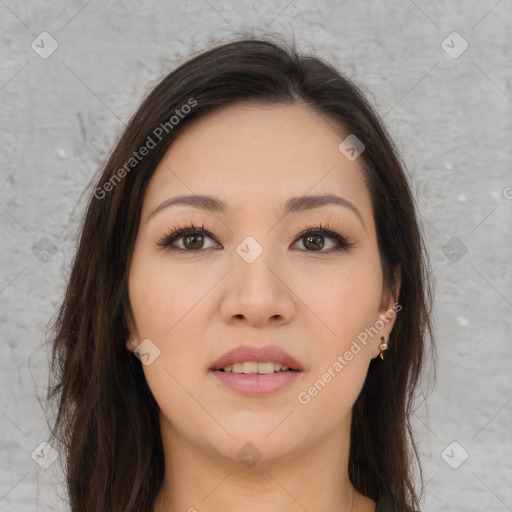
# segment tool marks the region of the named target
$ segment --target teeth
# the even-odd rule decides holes
[[[280,363],[268,362],[245,362],[241,363],[234,363],[233,365],[229,365],[223,368],[223,372],[228,372],[250,374],[268,374],[281,371],[285,371],[289,370],[289,366],[281,365]]]
[[[259,374],[269,374],[274,372],[274,363],[270,362],[264,362],[262,363],[258,363],[257,366],[257,370]]]

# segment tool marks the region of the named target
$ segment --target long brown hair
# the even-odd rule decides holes
[[[397,293],[396,268],[401,271],[398,301],[402,308],[396,319],[385,360],[372,360],[364,387],[353,408],[349,473],[352,483],[362,493],[378,501],[383,510],[395,512],[418,509],[420,493],[416,489],[414,467],[420,468],[410,424],[416,388],[419,382],[428,339],[432,340],[431,289],[426,253],[410,187],[398,153],[377,114],[352,81],[315,56],[304,56],[294,48],[273,39],[242,38],[198,54],[161,79],[136,111],[105,164],[89,202],[63,303],[51,332],[52,356],[48,400],[57,407],[52,432],[63,450],[70,504],[72,512],[149,512],[164,477],[164,459],[158,419],[158,407],[148,387],[139,360],[125,348],[132,316],[127,289],[127,274],[137,232],[145,190],[152,175],[167,149],[186,126],[209,112],[239,102],[261,102],[267,104],[305,104],[363,142],[366,148],[361,157],[372,202],[385,285]],[[150,148],[143,157],[140,147]]]

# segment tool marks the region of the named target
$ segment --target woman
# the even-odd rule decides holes
[[[393,145],[373,109],[353,84],[325,62],[269,40],[243,39],[200,53],[169,74],[153,89],[133,117],[103,169],[88,208],[68,287],[53,336],[53,380],[48,397],[59,405],[53,434],[63,443],[71,511],[218,511],[222,510],[399,512],[418,509],[420,494],[413,476],[416,453],[410,431],[411,406],[425,356],[425,344],[431,333],[431,296],[424,247],[408,182]]]

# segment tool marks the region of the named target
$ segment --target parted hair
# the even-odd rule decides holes
[[[68,497],[72,512],[150,512],[164,476],[164,457],[159,427],[158,406],[149,389],[139,360],[125,347],[132,315],[128,293],[128,271],[140,218],[142,202],[147,185],[167,149],[186,127],[212,111],[237,103],[305,105],[326,118],[345,133],[354,135],[366,146],[360,158],[373,209],[384,282],[401,306],[392,331],[384,360],[372,359],[364,386],[353,407],[348,475],[358,491],[377,501],[382,512],[402,512],[419,509],[422,485],[421,468],[410,424],[425,367],[434,357],[431,314],[433,288],[421,227],[404,164],[379,116],[356,84],[318,56],[306,54],[274,38],[244,37],[197,53],[167,75],[151,90],[130,120],[101,169],[86,210],[63,301],[49,336],[52,349],[48,401],[54,409],[52,420],[52,444],[56,441],[63,455]],[[148,145],[149,136],[152,148],[143,157],[137,150]],[[395,275],[400,270],[400,285]]]

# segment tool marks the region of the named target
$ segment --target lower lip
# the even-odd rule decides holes
[[[271,374],[241,374],[230,372],[212,371],[213,375],[224,385],[228,388],[242,394],[252,396],[260,396],[276,392],[293,383],[303,372],[297,371],[276,372]]]

